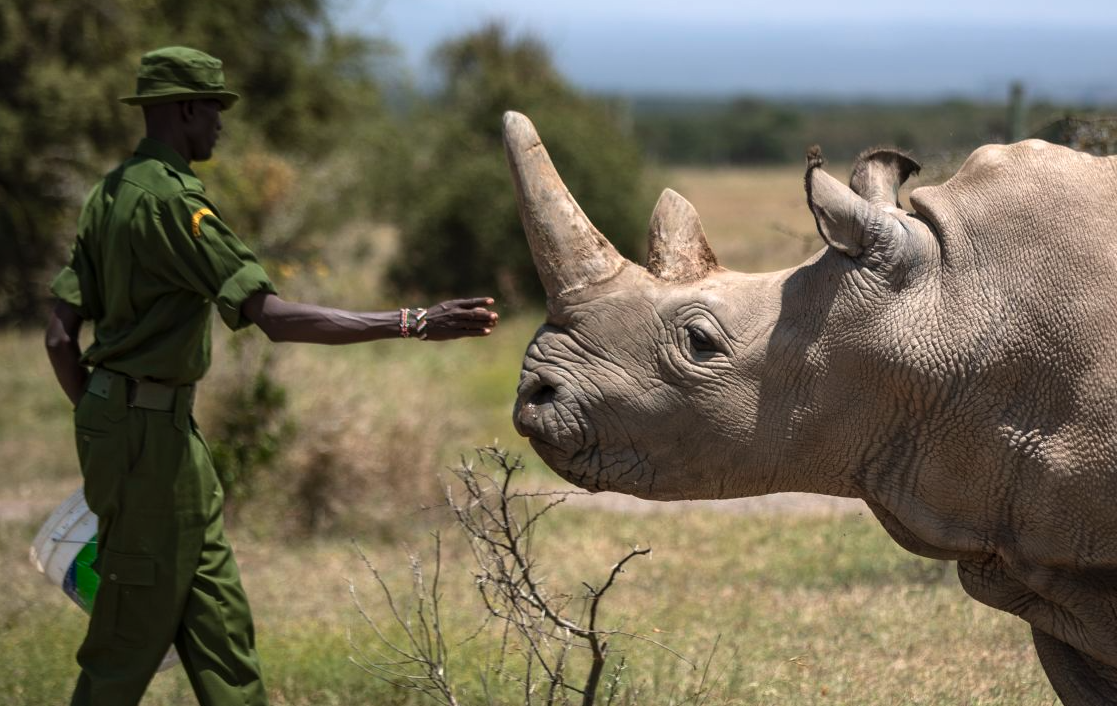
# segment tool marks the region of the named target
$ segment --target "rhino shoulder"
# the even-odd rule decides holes
[[[1049,223],[1053,221],[1068,222],[1084,214],[1066,214],[1067,209],[1089,209],[1094,217],[1109,217],[1117,214],[1117,157],[1098,157],[1035,138],[1007,145],[993,144],[978,148],[966,160],[956,174],[941,185],[919,187],[911,193],[911,202],[916,211],[941,227],[965,224],[972,226],[980,224],[983,231],[1008,214],[1033,214],[1032,222]]]

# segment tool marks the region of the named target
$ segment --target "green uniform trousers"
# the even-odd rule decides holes
[[[87,503],[99,520],[97,570],[101,579],[92,610],[87,635],[77,654],[81,672],[71,703],[76,706],[127,706],[138,704],[172,642],[175,646],[200,704],[204,706],[256,706],[268,703],[260,673],[250,610],[230,545],[224,535],[222,514],[223,496],[208,448],[190,417],[190,396],[179,390],[169,412],[129,407],[126,378],[115,376],[107,390],[87,391],[75,411],[75,429]]]

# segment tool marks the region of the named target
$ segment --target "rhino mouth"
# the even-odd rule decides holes
[[[528,438],[534,450],[547,465],[565,480],[591,492],[614,491],[643,495],[651,492],[655,474],[648,474],[647,460],[628,447],[613,448],[612,444],[605,444],[589,421],[582,404],[569,388],[536,373],[528,373],[522,381],[513,414],[514,426],[520,435]]]
[[[578,403],[570,396],[559,392],[561,387],[535,374],[527,376],[521,386],[514,410],[513,421],[517,432],[532,441],[565,454],[572,455],[592,442],[592,435],[583,423],[584,415]]]
[[[520,435],[528,438],[533,448],[545,463],[565,479],[586,489],[601,490],[597,466],[601,456],[598,440],[586,420],[581,404],[556,380],[551,380],[536,373],[530,373],[522,381],[513,414],[514,426]]]
[[[583,489],[597,492],[609,489],[596,469],[594,461],[600,457],[600,450],[597,444],[572,451],[561,449],[535,437],[530,439],[533,448],[549,467],[565,480]]]

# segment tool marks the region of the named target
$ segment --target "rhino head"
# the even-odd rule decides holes
[[[719,266],[694,207],[673,190],[663,191],[650,220],[646,268],[628,261],[593,226],[562,183],[530,121],[511,112],[505,116],[505,137],[522,219],[548,299],[547,320],[527,350],[514,415],[515,425],[549,466],[576,485],[661,500],[740,497],[794,489],[857,496],[852,480],[835,471],[827,441],[835,437],[868,441],[851,408],[871,406],[883,390],[863,377],[870,355],[883,365],[889,356],[869,345],[840,346],[867,331],[874,342],[890,332],[874,329],[886,311],[918,297],[920,281],[932,274],[938,246],[928,225],[896,208],[896,188],[918,165],[898,152],[879,150],[862,158],[852,185],[864,198],[820,170],[821,158],[814,159],[806,182],[819,230],[830,246],[801,268],[768,274],[741,274]]]
[[[505,115],[505,143],[523,223],[547,298],[547,319],[526,351],[514,414],[515,425],[549,466],[578,486],[664,500],[740,497],[783,491],[803,491],[862,498],[898,544],[923,556],[957,560],[960,583],[972,597],[1030,622],[1037,653],[1056,691],[1068,706],[1117,703],[1117,292],[1117,157],[1098,158],[1038,141],[979,148],[947,183],[912,191],[913,213],[900,209],[896,192],[918,165],[897,150],[870,150],[856,161],[848,188],[827,174],[817,153],[808,156],[805,190],[824,248],[801,266],[768,274],[741,274],[719,267],[694,209],[679,194],[665,190],[650,219],[647,267],[628,261],[595,229],[562,183],[532,125],[524,116]]]

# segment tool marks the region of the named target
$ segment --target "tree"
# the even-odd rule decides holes
[[[553,67],[546,47],[531,37],[513,38],[502,26],[495,24],[441,46],[435,57],[444,81],[429,110],[415,120],[415,162],[403,189],[400,214],[401,248],[389,274],[396,285],[411,294],[435,297],[472,292],[495,292],[510,307],[543,296],[518,217],[502,141],[502,113],[515,109],[529,115],[545,138],[550,153],[568,187],[592,221],[625,255],[636,257],[643,242],[651,199],[642,199],[642,157],[634,140],[622,127],[622,114],[610,103],[585,97],[572,89]]]
[[[327,0],[246,0],[234,3],[211,0],[10,0],[0,5],[0,197],[0,322],[36,320],[45,300],[49,279],[63,261],[82,196],[100,175],[127,154],[142,132],[136,110],[118,103],[117,98],[132,91],[138,58],[146,51],[168,44],[190,44],[224,59],[229,86],[244,97],[228,119],[232,133],[250,128],[271,150],[320,156],[383,114],[370,66],[373,57],[384,52],[384,45],[334,32],[327,19]]]
[[[126,35],[135,32],[135,26],[120,27],[132,18],[82,1],[68,5],[27,0],[15,0],[0,7],[0,167],[0,320],[31,316],[45,284],[47,263],[61,263],[67,216],[94,172],[101,151],[121,145],[118,127],[124,106],[117,105],[112,86],[125,87],[128,47]]]

